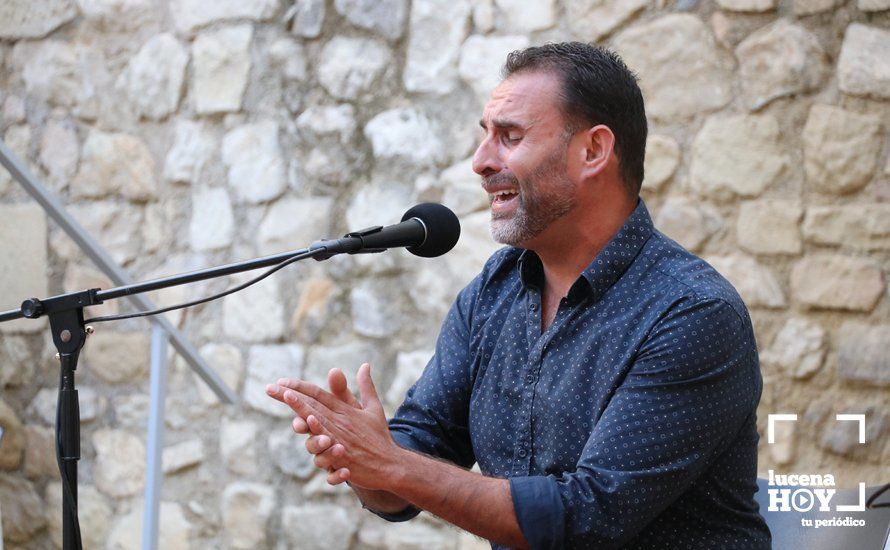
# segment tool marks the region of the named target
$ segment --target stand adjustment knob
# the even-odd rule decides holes
[[[24,317],[33,319],[41,316],[45,312],[42,302],[36,298],[31,298],[24,301],[21,306],[21,310]]]

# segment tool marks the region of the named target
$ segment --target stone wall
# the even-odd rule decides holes
[[[390,411],[423,368],[450,300],[495,248],[488,235],[486,201],[468,164],[478,136],[476,121],[506,53],[529,44],[568,39],[593,40],[615,47],[640,77],[651,122],[643,194],[661,230],[710,261],[737,286],[753,313],[766,383],[759,418],[765,431],[767,413],[798,413],[798,423],[782,424],[775,446],[761,440],[760,471],[833,472],[842,484],[886,482],[890,451],[887,272],[890,267],[890,0],[620,0],[214,0],[10,0],[0,3],[0,136],[63,201],[75,217],[139,280],[301,247],[320,237],[396,220],[417,200],[440,200],[460,214],[464,233],[456,252],[427,261],[400,252],[295,265],[244,292],[171,316],[244,402],[223,407],[179,358],[170,363],[160,535],[162,548],[481,548],[487,546],[430,518],[390,526],[362,511],[345,489],[328,487],[289,428],[288,411],[264,397],[262,384],[286,373],[321,382],[334,364],[354,373],[361,361],[371,360]],[[148,393],[148,323],[133,321],[97,325],[78,370],[83,417],[80,512],[85,548],[134,548],[140,535]],[[61,544],[60,490],[52,446],[57,367],[44,322],[0,324],[0,471],[0,502],[6,548],[51,548]],[[20,298],[111,284],[4,172],[0,180],[0,310],[15,307]],[[203,296],[245,279],[236,276],[152,296],[160,305]],[[865,412],[868,444],[859,446],[853,427],[833,421],[835,413]],[[91,313],[125,311],[129,306],[110,302]]]

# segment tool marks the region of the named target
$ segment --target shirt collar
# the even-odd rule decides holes
[[[595,300],[602,296],[626,271],[632,263],[645,243],[654,231],[653,222],[643,200],[639,199],[638,204],[622,226],[587,267],[569,291],[568,298],[573,301],[591,293]],[[525,286],[543,287],[543,268],[540,258],[532,250],[526,250],[520,255],[519,262],[520,279]]]

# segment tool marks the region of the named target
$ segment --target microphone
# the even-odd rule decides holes
[[[403,216],[400,223],[384,227],[376,226],[348,233],[343,238],[318,241],[310,246],[309,251],[320,251],[314,255],[316,260],[325,260],[337,254],[378,253],[390,248],[407,247],[408,252],[421,257],[436,257],[444,254],[454,247],[460,237],[460,224],[455,214],[445,206],[435,203],[423,203],[410,208]]]

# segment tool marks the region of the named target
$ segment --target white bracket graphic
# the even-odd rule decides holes
[[[864,481],[859,483],[859,505],[836,505],[836,511],[841,512],[864,512],[866,508],[865,485]],[[858,415],[852,415],[855,416],[860,416]]]
[[[859,423],[859,444],[865,444],[865,414],[836,414],[836,420],[841,421],[855,421]]]
[[[775,444],[775,436],[774,429],[776,421],[796,421],[798,414],[769,414],[768,417],[767,444]]]

